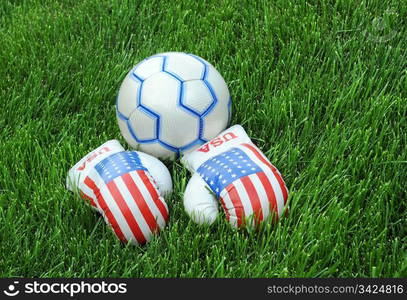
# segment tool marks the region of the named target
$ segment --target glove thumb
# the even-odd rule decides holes
[[[187,185],[184,195],[184,206],[185,210],[192,220],[198,224],[212,224],[216,219],[218,215],[218,203],[214,195],[199,174],[195,173],[191,178]]]

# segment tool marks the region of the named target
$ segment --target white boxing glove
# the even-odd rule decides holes
[[[218,216],[218,201],[220,202],[227,219],[232,226],[237,227],[248,225],[255,226],[270,216],[279,217],[283,214],[288,195],[288,190],[279,171],[275,168],[258,148],[253,144],[241,125],[235,125],[224,131],[216,137],[199,148],[183,156],[181,161],[193,174],[191,179],[187,185],[184,195],[184,206],[188,215],[198,224],[212,224]]]
[[[91,152],[83,158],[68,172],[67,183],[67,188],[72,191],[78,190],[83,198],[87,200],[91,206],[103,216],[107,224],[111,226],[115,234],[121,241],[136,244],[146,244],[156,232],[165,227],[169,217],[168,208],[163,197],[172,191],[172,181],[168,170],[162,162],[155,158],[142,152],[132,151],[126,151],[117,140],[110,140]]]

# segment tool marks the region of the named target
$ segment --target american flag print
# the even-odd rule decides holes
[[[197,169],[198,173],[219,200],[225,212],[228,221],[233,225],[239,227],[246,224],[246,218],[252,218],[256,224],[265,219],[272,214],[277,217],[282,215],[288,196],[288,190],[278,170],[273,166],[259,149],[253,144],[246,143],[230,149],[208,160]]]
[[[119,239],[125,242],[129,241],[133,243],[143,244],[150,240],[152,235],[164,227],[168,220],[168,208],[164,200],[159,194],[154,182],[148,171],[142,164],[137,152],[123,151],[112,155],[104,159],[95,165],[94,169],[89,172],[80,187],[81,193],[84,198],[89,200],[90,204],[95,207],[103,215],[105,219],[112,227],[115,233]]]

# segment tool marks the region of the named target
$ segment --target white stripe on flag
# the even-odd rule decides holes
[[[250,216],[252,216],[253,212],[252,204],[244,186],[240,179],[239,179],[234,182],[233,183],[236,189],[236,191],[239,196],[241,202],[243,206],[244,212],[244,217],[246,218]]]
[[[283,177],[280,172],[269,160],[264,154],[257,146],[253,144],[252,146],[256,149],[259,154],[260,155],[262,156],[264,160],[268,161],[272,167],[276,170],[277,174],[279,175],[282,180],[284,184],[284,187],[288,195],[288,189]],[[244,148],[246,148],[245,146]]]
[[[236,227],[238,226],[237,220],[236,213],[234,206],[231,200],[230,201],[229,193],[228,193],[226,188],[224,189],[223,189],[220,195],[221,199],[222,198],[225,205],[225,209],[228,210],[229,216],[229,220],[230,224]]]
[[[282,216],[284,208],[284,198],[278,181],[274,174],[269,170],[270,171],[264,172],[271,184],[275,194],[277,205],[278,212],[278,216],[279,218]]]
[[[147,188],[137,172],[131,172],[130,175],[135,184],[139,189],[145,200],[152,214],[155,218],[158,224],[161,229],[165,227],[166,223],[157,206],[151,196]],[[167,208],[165,203],[162,204]],[[161,201],[161,199],[157,199],[157,201]]]
[[[277,179],[270,168],[255,156],[251,150],[245,147],[241,147],[240,149],[244,151],[249,157],[252,160],[262,169],[270,182],[274,191],[276,199],[278,212],[278,217],[281,217],[283,213],[284,207],[284,199],[282,191],[280,187],[280,185]]]
[[[262,209],[263,218],[264,220],[269,216],[270,212],[270,205],[269,201],[265,188],[260,180],[257,175],[258,174],[252,174],[248,176],[250,177],[249,178],[252,182],[254,187],[257,192]]]
[[[123,198],[130,210],[132,215],[137,223],[146,241],[148,241],[151,239],[152,233],[143,215],[126,185],[121,177],[119,176],[114,179],[115,184],[116,183],[117,187]],[[140,200],[144,201],[143,199]]]
[[[136,238],[133,234],[126,220],[116,202],[110,193],[106,185],[103,180],[98,174],[97,172],[90,172],[93,174],[88,175],[95,183],[99,188],[101,195],[104,199],[111,212],[119,226],[126,240],[138,244],[138,242]],[[107,218],[103,213],[105,219],[108,224],[111,224]]]
[[[92,198],[97,207],[96,208],[92,206],[92,208],[96,209],[96,210],[100,209],[100,206],[97,198],[94,193],[92,189],[87,186],[84,182],[83,180],[80,185],[80,189],[83,193]],[[87,199],[86,202],[88,202]]]

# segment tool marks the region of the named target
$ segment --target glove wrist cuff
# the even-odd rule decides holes
[[[186,154],[182,157],[181,161],[185,167],[189,169],[192,173],[196,171],[202,164],[213,157],[222,153],[226,151],[243,143],[251,143],[251,139],[250,139],[245,131],[242,126],[238,125],[234,125],[220,133],[217,137],[206,143],[199,148],[191,152]]]
[[[125,150],[120,144],[117,140],[109,140],[97,148],[93,150],[87,154],[80,160],[69,170],[66,182],[66,185],[69,190],[73,191],[80,182],[81,179],[85,178],[89,171],[99,162],[105,158],[115,153],[125,151]]]

